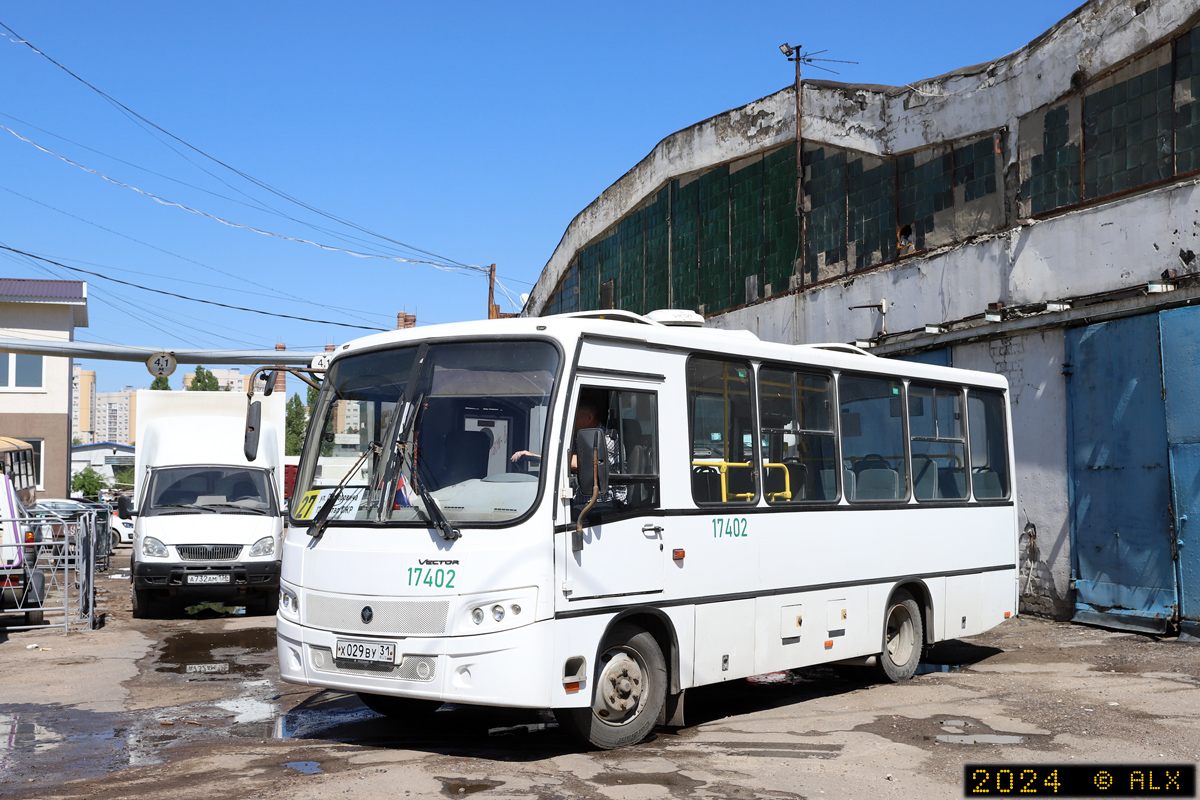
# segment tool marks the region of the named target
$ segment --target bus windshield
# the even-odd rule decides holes
[[[310,520],[333,497],[328,523],[407,523],[425,525],[445,520],[455,523],[505,523],[525,515],[538,495],[550,400],[559,364],[558,348],[544,341],[496,341],[492,340],[410,345],[345,357],[332,364],[315,407],[293,499],[292,515],[300,525]],[[531,455],[513,459],[521,450]]]

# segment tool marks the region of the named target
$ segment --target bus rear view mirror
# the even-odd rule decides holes
[[[248,462],[256,460],[259,444],[261,416],[261,401],[251,401],[248,407],[244,446],[244,455]]]
[[[587,513],[593,508],[600,495],[607,493],[609,484],[607,441],[601,428],[580,429],[576,435],[576,454],[579,491],[589,499],[585,507],[580,511],[572,542],[572,552],[582,551],[582,531]]]
[[[278,370],[273,370],[266,373],[264,377],[264,381],[265,383],[263,393],[264,396],[271,396],[275,388],[278,374]]]

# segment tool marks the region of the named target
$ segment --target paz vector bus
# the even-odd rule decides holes
[[[599,749],[634,745],[661,723],[682,724],[686,689],[775,671],[833,662],[873,665],[886,681],[913,677],[925,645],[989,630],[1017,609],[1017,523],[1007,382],[999,375],[877,358],[851,346],[770,344],[745,331],[708,330],[692,311],[599,312],[442,325],[372,335],[341,346],[327,364],[300,461],[282,559],[277,637],[281,674],[286,681],[356,692],[369,708],[408,721],[448,703],[552,709],[562,727]]]

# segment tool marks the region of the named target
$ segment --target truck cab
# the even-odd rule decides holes
[[[135,483],[136,510],[129,498],[121,498],[119,516],[134,520],[133,551],[131,555],[132,610],[135,617],[144,618],[163,600],[214,600],[240,605],[253,605],[270,614],[277,610],[284,521],[282,493],[283,398],[264,398],[261,430],[262,444],[253,462],[247,459],[243,449],[246,397],[227,393],[174,393],[143,391],[138,393],[138,444]]]

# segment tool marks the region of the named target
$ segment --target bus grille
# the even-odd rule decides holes
[[[305,624],[321,629],[393,636],[438,635],[445,633],[450,600],[416,601],[387,600],[380,598],[361,597],[353,598],[328,596],[309,592],[304,595]],[[362,613],[365,606],[371,606],[373,616],[370,623],[363,623]]]
[[[324,672],[372,677],[384,677],[394,679],[419,682],[432,682],[436,676],[437,658],[432,656],[417,656],[403,655],[399,665],[379,664],[371,664],[335,659],[331,649],[318,646],[308,645],[309,653],[311,663],[316,670]]]
[[[210,561],[233,560],[238,557],[242,549],[242,545],[178,545],[176,549],[181,559],[188,561]]]

